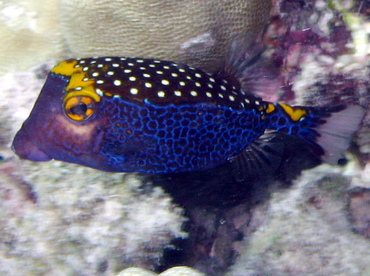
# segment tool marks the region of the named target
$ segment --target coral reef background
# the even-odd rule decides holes
[[[281,89],[276,93],[267,92],[259,94],[266,99],[298,104],[325,105],[358,103],[368,108],[370,104],[369,59],[370,7],[366,1],[283,0],[274,2],[271,17],[268,9],[270,1],[178,1],[125,1],[119,6],[122,1],[27,1],[12,0],[0,3],[0,34],[2,41],[0,48],[0,199],[0,274],[46,275],[117,275],[120,270],[132,266],[155,270],[162,266],[164,248],[174,254],[176,247],[172,240],[185,240],[190,232],[193,255],[184,263],[213,275],[223,275],[228,266],[233,263],[226,275],[365,275],[370,273],[368,259],[370,255],[368,198],[370,189],[370,114],[366,116],[344,167],[323,165],[306,171],[292,183],[275,179],[255,190],[253,203],[219,207],[197,206],[185,210],[172,202],[173,198],[159,187],[151,186],[152,179],[131,174],[110,174],[59,162],[35,163],[18,160],[9,148],[12,138],[30,111],[41,88],[48,71],[55,62],[68,57],[113,54],[173,59],[216,71],[225,60],[231,41],[236,37],[247,35],[246,48],[264,27],[263,22],[270,16],[270,21],[263,39],[268,46],[266,56],[280,69]],[[154,275],[148,271],[129,270],[126,275]],[[188,187],[195,187],[199,182],[189,179]],[[258,196],[265,189],[271,192],[271,196]],[[190,218],[192,222],[188,228],[181,226]],[[194,236],[194,231],[203,234],[203,240]],[[222,268],[221,272],[208,269],[213,266]],[[202,275],[198,272],[188,270],[189,275]],[[150,18],[154,21],[153,28],[148,28]],[[120,25],[128,26],[129,34]]]

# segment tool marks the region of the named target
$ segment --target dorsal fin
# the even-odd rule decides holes
[[[218,73],[218,75],[230,81],[235,86],[236,86],[248,94],[259,96],[269,101],[269,96],[275,94],[278,90],[281,84],[281,78],[277,66],[270,60],[263,56],[266,48],[262,43],[258,41],[254,45],[247,47],[243,45],[246,44],[240,41],[235,41],[232,45],[229,52],[228,58],[223,68],[223,70]]]

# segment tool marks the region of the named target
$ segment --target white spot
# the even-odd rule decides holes
[[[121,58],[119,59],[123,61],[127,59],[125,57],[121,57]]]
[[[81,79],[84,81],[88,81],[90,79],[86,78]]]
[[[210,78],[208,79],[212,82],[215,82],[215,79],[214,78]]]
[[[102,90],[97,88],[95,91],[96,91],[96,92],[99,96],[103,96],[103,91]]]
[[[196,96],[198,96],[198,93],[195,91],[191,91],[190,94],[195,97]]]
[[[231,101],[235,101],[235,97],[231,95],[230,94],[229,98]]]
[[[114,95],[113,98],[120,98],[120,96],[118,95]]]
[[[88,71],[89,67],[85,67],[81,70],[84,71]]]
[[[147,82],[146,84],[145,82],[145,87],[150,88],[152,87],[152,84]]]
[[[157,74],[163,74],[163,71],[156,71]]]
[[[220,86],[222,90],[226,91],[226,87],[222,85]]]
[[[119,86],[123,83],[119,80],[114,80],[114,84],[115,86]]]
[[[210,92],[206,92],[206,96],[210,98],[212,97],[212,94]]]
[[[192,77],[190,76],[186,76],[187,79],[192,80]]]
[[[137,59],[136,62],[139,63],[143,63],[145,61],[141,59]]]
[[[126,69],[125,68],[124,73],[131,73],[133,71],[130,69]]]
[[[225,79],[224,79],[221,81],[225,84],[227,84],[229,82]]]
[[[82,90],[82,87],[76,87],[75,90],[79,90],[78,91]]]
[[[175,93],[174,94],[177,96],[182,96],[182,95],[181,91],[177,90],[173,92]]]
[[[201,87],[201,83],[197,82],[195,82],[195,84],[197,87]]]
[[[170,83],[168,80],[164,79],[160,82],[164,85],[169,85]]]
[[[140,70],[146,70],[146,67],[139,67]]]
[[[260,105],[260,102],[259,101],[255,101],[256,106],[257,105]]]
[[[94,60],[93,60],[89,63],[94,64],[98,61]]]
[[[220,93],[217,95],[221,98],[224,98],[224,95]]]
[[[213,88],[213,85],[212,84],[208,84],[209,89],[210,88]]]
[[[130,66],[134,66],[134,63],[127,63],[129,67]]]
[[[240,102],[241,107],[244,108],[245,106],[243,102]]]
[[[170,67],[168,66],[163,66],[164,69],[170,69]]]
[[[130,93],[134,95],[138,94],[139,90],[136,88],[131,88],[130,91]]]
[[[99,68],[101,68],[105,65],[101,64],[98,64],[97,67]]]
[[[181,68],[180,67],[179,72],[185,72],[185,69]]]
[[[176,73],[171,73],[171,76],[176,77],[178,77],[178,74]]]
[[[149,64],[149,67],[153,68],[157,66],[154,64]]]
[[[250,102],[250,100],[246,98],[244,100],[248,105]]]
[[[112,61],[112,58],[105,58],[105,61]]]
[[[102,80],[97,80],[96,83],[99,84],[103,84],[105,82]]]
[[[131,81],[136,81],[136,77],[134,76],[130,76],[129,79]]]
[[[78,64],[73,67],[76,68],[80,67],[80,65]]]
[[[92,73],[92,76],[95,77],[99,76],[99,72],[96,72]]]
[[[107,75],[113,76],[111,75],[114,75],[114,71],[109,71],[108,70]]]
[[[185,82],[181,81],[179,82],[180,86],[185,86],[187,84]]]
[[[154,63],[161,63],[161,61],[159,60],[153,60]]]
[[[79,62],[80,64],[84,64],[85,62],[85,60],[80,60]]]
[[[160,97],[165,97],[165,92],[164,91],[160,91],[156,94]]]
[[[117,63],[113,63],[112,66],[115,67],[119,67],[119,64]]]
[[[149,74],[145,73],[144,72],[143,77],[150,78],[152,76]]]
[[[201,78],[203,76],[201,74],[197,73],[195,75],[197,78]]]

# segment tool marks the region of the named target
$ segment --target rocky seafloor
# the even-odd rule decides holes
[[[77,1],[14,1],[0,2],[0,34],[2,41],[0,55],[0,123],[0,273],[6,275],[126,275],[225,275],[370,275],[370,207],[370,117],[368,113],[347,155],[347,161],[340,166],[321,165],[299,172],[306,158],[290,155],[276,178],[241,184],[230,176],[230,168],[226,167],[190,175],[150,176],[134,174],[111,174],[57,161],[38,163],[19,160],[10,149],[12,139],[31,109],[44,82],[48,70],[60,59],[82,54],[77,46],[90,41],[91,37],[75,36],[79,33],[78,24],[68,25],[78,13],[67,12]],[[267,89],[263,82],[257,93],[265,99],[290,103],[311,105],[360,104],[368,109],[370,102],[369,63],[370,5],[365,1],[282,0],[275,2],[264,37],[267,48],[266,56],[279,71],[279,90]],[[151,54],[160,57],[177,57],[165,38],[161,40],[167,51],[154,50]],[[200,28],[204,15],[198,15],[191,20],[199,20],[199,24],[188,23],[189,33]],[[117,5],[121,1],[97,1],[101,5]],[[143,14],[134,9],[130,12],[136,21]],[[206,46],[210,41],[209,37],[196,34]],[[125,1],[126,4],[139,6],[141,1]],[[155,4],[149,15],[159,9]],[[86,25],[80,28],[86,32]]]

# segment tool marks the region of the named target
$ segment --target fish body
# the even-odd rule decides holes
[[[272,130],[296,136],[312,144],[318,155],[322,156],[325,161],[335,162],[348,145],[351,135],[358,127],[364,112],[360,106],[322,108],[306,107],[294,107],[280,103],[270,103],[243,91],[238,83],[226,75],[209,73],[183,64],[163,60],[117,57],[101,57],[63,61],[52,69],[30,115],[14,139],[13,148],[21,158],[37,161],[45,161],[53,159],[74,163],[106,171],[121,172],[167,173],[191,171],[215,167],[235,158],[257,139],[263,135],[266,130]]]

